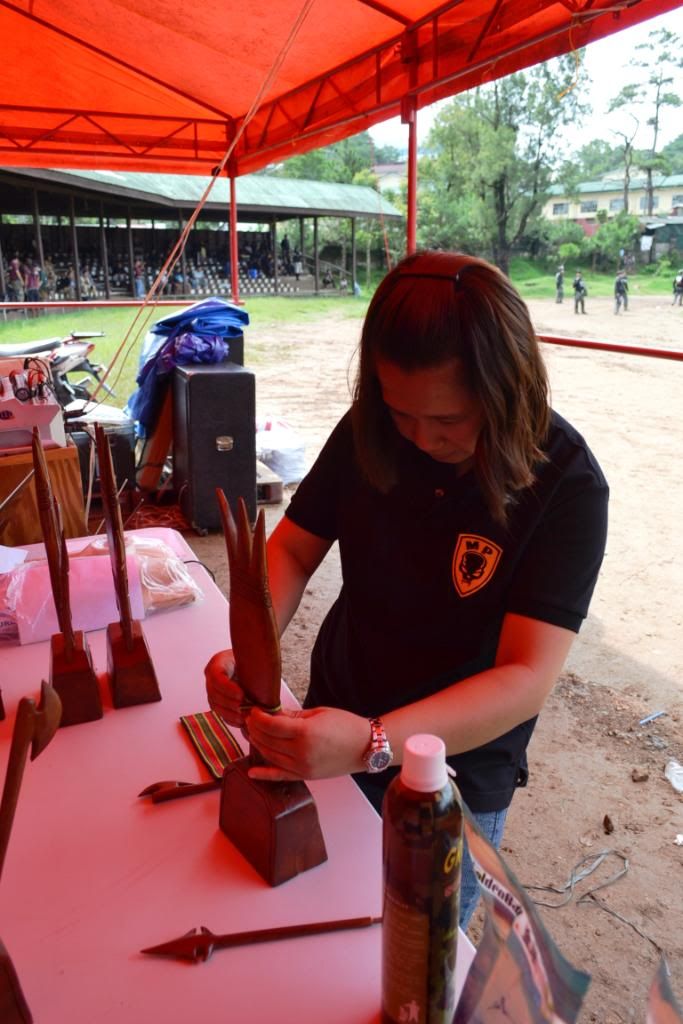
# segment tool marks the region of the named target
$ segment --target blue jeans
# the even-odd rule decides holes
[[[463,852],[460,903],[460,927],[465,929],[477,906],[480,890],[465,840]],[[365,773],[356,773],[351,776],[380,816],[381,815],[383,797],[388,784],[399,772],[399,768],[390,768],[379,776]],[[480,830],[493,846],[498,850],[502,837],[508,808],[494,812],[471,812]]]
[[[460,898],[460,927],[465,930],[477,906],[480,890],[468,849],[465,841],[463,853]],[[474,818],[480,830],[497,850],[502,839],[507,812],[507,808],[500,811],[472,813]]]

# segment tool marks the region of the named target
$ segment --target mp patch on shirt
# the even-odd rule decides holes
[[[452,576],[457,593],[464,598],[470,596],[480,590],[492,579],[502,555],[502,548],[487,538],[473,534],[459,534],[454,552],[452,566]]]

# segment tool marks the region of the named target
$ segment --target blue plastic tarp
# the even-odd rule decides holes
[[[230,339],[241,337],[243,327],[250,323],[247,311],[218,298],[210,298],[159,320],[148,333],[143,344],[137,381],[138,387],[127,403],[126,412],[136,422],[137,436],[147,436],[153,432],[169,385],[171,372],[175,366],[196,363],[219,363],[229,357]]]

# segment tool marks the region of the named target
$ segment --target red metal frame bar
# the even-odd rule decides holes
[[[410,25],[410,20],[399,12],[376,0],[360,0],[361,3],[368,7],[377,11],[390,19],[398,21],[406,26]]]
[[[408,123],[408,164],[407,197],[406,249],[409,256],[416,251],[417,203],[417,115],[416,104],[414,96],[408,96],[402,106],[402,123]]]
[[[32,303],[0,302],[0,311],[20,311],[26,309],[36,309],[48,312],[63,309],[72,310],[70,309],[84,310],[90,308],[141,307],[144,303],[144,299],[129,299],[127,300],[90,300],[86,301],[66,300]],[[151,306],[191,306],[207,296],[197,297],[190,299],[181,298],[155,299]],[[42,321],[36,320],[36,327]]]
[[[488,35],[489,30],[501,7],[504,0],[497,0],[492,8],[486,21],[476,41],[470,51],[467,58],[467,64],[471,63],[485,37]]]
[[[545,343],[562,346],[588,349],[609,351],[641,356],[660,358],[679,361],[683,361],[683,351],[660,349],[597,341],[592,341],[547,335],[538,335],[539,340]]]
[[[234,175],[229,174],[230,192],[229,217],[229,245],[231,265],[230,270],[232,300],[234,304],[240,305],[239,290],[239,258],[237,228],[237,221],[236,182]]]

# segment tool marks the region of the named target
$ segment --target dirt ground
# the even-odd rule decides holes
[[[675,844],[683,828],[683,801],[663,774],[668,759],[683,761],[683,646],[681,642],[683,541],[682,406],[683,362],[545,345],[555,408],[586,435],[611,485],[610,531],[605,562],[588,619],[574,645],[565,670],[543,712],[530,748],[531,783],[513,801],[503,847],[506,860],[525,885],[563,887],[577,863],[604,850],[613,851],[595,872],[576,885],[573,898],[562,908],[542,908],[542,918],[564,956],[593,977],[580,1020],[608,1024],[645,1020],[647,991],[663,951],[671,968],[674,993],[683,1002],[683,847]],[[257,338],[272,343],[274,359],[257,370],[257,413],[282,418],[301,436],[309,464],[348,404],[360,322],[332,314],[312,324],[283,325],[268,335],[252,324],[245,339],[245,362],[249,364],[249,343]],[[683,349],[683,309],[670,307],[668,299],[633,298],[628,313],[615,317],[610,299],[587,299],[587,316],[574,316],[572,304],[538,300],[528,303],[538,333],[668,349]],[[283,670],[290,687],[301,697],[307,682],[309,653],[318,627],[339,586],[339,566],[334,550],[310,583],[298,613],[283,639]],[[223,550],[214,538],[188,537],[200,558],[217,569],[219,585],[226,586]],[[621,869],[626,859],[626,874],[580,904],[580,896]],[[286,487],[284,503],[266,508],[269,531],[282,515],[291,489]],[[481,933],[480,915],[469,930],[474,942]],[[537,898],[557,904],[563,897],[539,892]],[[666,713],[645,725],[641,720],[659,710]]]

